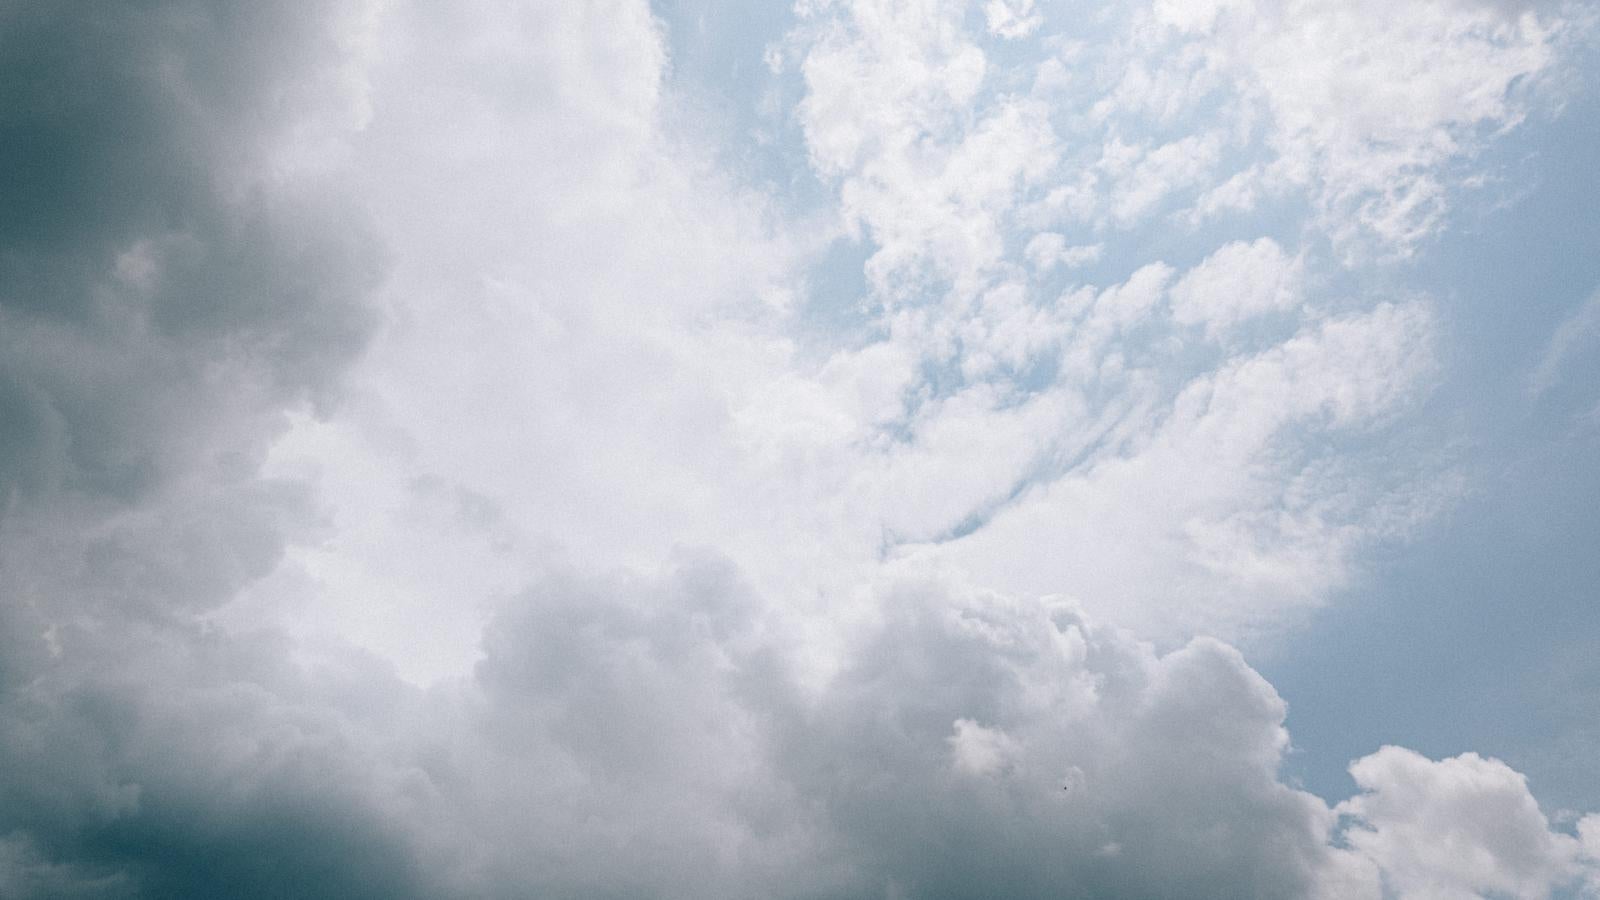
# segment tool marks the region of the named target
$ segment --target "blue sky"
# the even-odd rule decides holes
[[[0,7],[0,194],[22,199],[0,211],[0,817],[0,896],[1208,897],[1425,898],[1592,896],[1600,886],[1600,237],[1596,13],[1584,4],[1532,0],[1158,0],[1075,6],[1041,0],[801,0],[789,3],[329,0],[289,3],[164,1],[133,12],[70,4]]]
[[[1474,163],[1494,181],[1480,196],[1469,194],[1414,259],[1374,271],[1339,272],[1362,291],[1394,285],[1438,295],[1449,361],[1440,383],[1415,418],[1428,424],[1432,438],[1455,445],[1474,482],[1465,497],[1409,538],[1370,551],[1354,584],[1331,595],[1327,607],[1263,645],[1258,665],[1290,703],[1289,725],[1297,743],[1288,768],[1324,797],[1350,792],[1347,763],[1378,745],[1392,741],[1441,757],[1475,749],[1508,759],[1531,778],[1536,795],[1562,809],[1600,806],[1591,761],[1600,684],[1593,648],[1599,646],[1600,484],[1596,482],[1597,425],[1585,416],[1595,404],[1594,339],[1564,362],[1559,382],[1530,399],[1529,382],[1562,322],[1576,316],[1600,283],[1600,232],[1595,179],[1600,157],[1592,137],[1600,112],[1592,86],[1594,50],[1580,45],[1570,52],[1567,96],[1485,147]],[[676,76],[707,95],[742,128],[753,131],[765,125],[755,111],[763,78],[756,49],[774,43],[791,23],[784,11],[747,7],[720,15],[705,3],[660,4],[671,40]],[[819,300],[866,291],[852,279],[863,259],[843,249],[821,261]],[[1182,252],[1172,236],[1120,237],[1130,255]],[[1251,225],[1279,235],[1294,227],[1268,214],[1252,216]],[[757,152],[792,163],[804,150],[783,142]]]
[[[1591,421],[1594,347],[1569,355],[1560,384],[1531,399],[1528,384],[1558,328],[1590,302],[1600,271],[1590,247],[1597,241],[1592,172],[1599,161],[1587,135],[1600,113],[1591,94],[1574,97],[1554,119],[1532,122],[1495,154],[1517,170],[1522,195],[1506,208],[1484,212],[1446,233],[1410,278],[1448,293],[1455,366],[1431,409],[1467,444],[1480,487],[1418,540],[1380,554],[1360,588],[1334,603],[1265,670],[1287,697],[1305,696],[1291,714],[1309,781],[1335,789],[1344,771],[1339,757],[1355,755],[1364,741],[1391,740],[1443,755],[1472,747],[1515,761],[1547,801],[1573,809],[1594,805],[1596,788],[1584,757],[1594,738],[1596,534],[1595,432]]]
[[[1596,345],[1571,353],[1561,382],[1539,397],[1529,398],[1528,379],[1546,353],[1555,330],[1591,301],[1600,272],[1593,248],[1600,239],[1593,172],[1600,163],[1591,134],[1600,111],[1592,91],[1575,96],[1554,119],[1531,122],[1495,155],[1513,164],[1526,195],[1448,231],[1412,276],[1418,284],[1440,284],[1451,298],[1454,374],[1441,389],[1433,410],[1466,443],[1481,482],[1477,490],[1416,540],[1378,555],[1360,587],[1335,601],[1276,658],[1263,660],[1263,669],[1291,702],[1290,724],[1306,754],[1300,761],[1309,783],[1325,791],[1342,790],[1343,761],[1374,741],[1395,741],[1439,756],[1475,748],[1506,758],[1529,775],[1534,791],[1554,806],[1592,809],[1598,797],[1591,764],[1597,692],[1597,543],[1600,539],[1600,487],[1593,462],[1599,449],[1593,421]]]

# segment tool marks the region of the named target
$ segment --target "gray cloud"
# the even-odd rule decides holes
[[[453,773],[433,826],[455,843],[452,887],[468,895],[642,896],[1379,897],[1386,883],[1419,892],[1457,883],[1532,896],[1595,874],[1578,838],[1551,829],[1516,772],[1470,754],[1437,763],[1391,747],[1353,764],[1362,794],[1334,809],[1278,776],[1288,744],[1284,702],[1233,648],[1204,638],[1164,655],[1124,633],[1088,622],[1069,602],[1012,600],[926,580],[884,585],[871,601],[880,612],[820,674],[777,610],[763,605],[725,560],[689,553],[657,576],[551,574],[507,605],[489,626],[475,684],[450,704],[473,715],[437,719],[435,735],[459,728],[434,771]],[[1590,817],[1579,830],[1600,835],[1600,818]]]
[[[258,454],[264,418],[299,396],[327,391],[334,373],[361,345],[372,317],[357,300],[377,277],[379,257],[351,210],[326,183],[281,177],[271,156],[301,112],[293,98],[319,89],[319,76],[343,60],[318,58],[331,45],[329,10],[270,4],[167,3],[108,7],[97,4],[8,5],[0,67],[6,88],[0,106],[0,189],[8,199],[0,220],[0,309],[5,321],[0,403],[13,423],[0,454],[0,473],[12,498],[58,489],[127,500],[196,465],[217,465],[217,456]]]
[[[862,630],[820,688],[808,688],[799,646],[724,561],[691,554],[659,577],[551,575],[505,608],[489,627],[475,687],[454,703],[474,715],[435,721],[436,734],[460,728],[436,769],[459,786],[442,797],[435,828],[457,843],[455,887],[469,895],[698,896],[1309,896],[1338,876],[1371,882],[1364,864],[1327,843],[1334,819],[1323,801],[1282,784],[1275,773],[1287,744],[1281,699],[1229,647],[1205,640],[1164,657],[1115,631],[1091,627],[1071,606],[985,597],[927,581],[884,589],[885,618]]]
[[[1325,845],[1326,812],[1319,800],[1279,784],[1274,774],[1285,742],[1282,701],[1228,647],[1204,640],[1161,659],[1131,639],[1087,625],[1071,608],[945,596],[901,595],[897,614],[863,646],[823,704],[827,753],[795,753],[811,795],[827,796],[850,845],[867,855],[863,869],[915,896],[1253,896],[1304,895],[1332,853]],[[961,750],[978,737],[998,751],[973,760]]]
[[[319,703],[297,709],[263,687],[284,664],[282,647],[213,631],[191,619],[272,568],[287,533],[306,527],[313,513],[304,487],[256,480],[255,472],[288,407],[335,401],[340,370],[359,352],[375,321],[365,299],[382,272],[382,258],[357,211],[322,174],[289,158],[309,115],[334,115],[345,62],[338,32],[349,12],[339,5],[176,3],[6,5],[0,15],[0,330],[0,673],[0,871],[7,896],[212,896],[222,884],[241,897],[260,885],[279,895],[300,885],[347,895],[394,895],[413,865],[389,847],[381,817],[351,799],[366,777]]]

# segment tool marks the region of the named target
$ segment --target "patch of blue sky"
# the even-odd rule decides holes
[[[1592,781],[1594,747],[1600,744],[1600,461],[1600,425],[1589,416],[1600,401],[1600,343],[1573,344],[1542,391],[1531,384],[1562,325],[1580,314],[1600,284],[1600,144],[1600,98],[1591,91],[1573,96],[1559,116],[1536,116],[1483,155],[1482,163],[1503,180],[1497,194],[1457,194],[1450,228],[1409,263],[1385,273],[1393,284],[1434,295],[1441,324],[1442,379],[1418,416],[1458,441],[1469,490],[1458,504],[1411,542],[1374,548],[1362,578],[1257,665],[1290,703],[1289,725],[1300,752],[1291,757],[1291,771],[1322,796],[1342,796],[1351,790],[1345,764],[1387,741],[1439,756],[1472,749],[1502,758],[1528,775],[1534,793],[1550,808],[1587,808],[1600,803],[1600,785]],[[1580,59],[1585,81],[1593,85],[1600,69],[1592,49]]]
[[[814,342],[824,351],[842,346],[853,347],[879,340],[885,336],[878,301],[873,297],[865,275],[866,263],[876,249],[870,242],[842,234],[828,243],[820,256],[811,261],[804,274],[800,303],[796,318],[799,338]]]
[[[833,203],[832,193],[813,174],[793,108],[803,93],[803,81],[791,65],[774,72],[767,59],[795,23],[791,8],[785,4],[715,2],[711,0],[653,0],[652,10],[663,26],[669,61],[668,82],[687,112],[682,118],[703,142],[702,152],[710,152],[718,168],[782,201],[790,212],[813,211]]]

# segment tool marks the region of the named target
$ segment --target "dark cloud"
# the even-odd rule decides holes
[[[0,319],[0,751],[0,891],[9,896],[403,896],[416,868],[361,792],[372,776],[327,704],[283,697],[294,681],[282,647],[208,630],[192,619],[272,568],[288,534],[304,528],[314,514],[303,486],[259,481],[255,472],[288,407],[334,401],[340,371],[360,350],[375,321],[366,299],[382,273],[382,258],[356,207],[322,173],[293,159],[308,120],[337,131],[347,86],[342,33],[351,9],[344,4],[154,2],[7,4],[0,8]]]
[[[19,828],[51,857],[97,872],[114,873],[139,896],[405,896],[419,894],[417,864],[376,800],[388,771],[350,727],[351,714],[330,697],[316,693],[282,663],[280,647],[220,635],[124,632],[93,646],[93,637],[76,636],[64,652],[76,661],[98,653],[105,661],[73,676],[53,670],[6,706],[1,737],[12,765],[0,794],[12,828]],[[398,690],[397,684],[368,684],[368,699]]]
[[[360,299],[379,274],[379,255],[348,204],[327,184],[276,171],[273,150],[293,138],[298,96],[332,88],[340,65],[330,9],[288,4],[149,3],[145,4],[9,4],[0,17],[0,190],[8,199],[0,215],[0,404],[10,424],[0,450],[0,479],[12,499],[58,489],[127,500],[190,467],[259,451],[263,421],[296,397],[326,392],[337,369],[359,349],[372,321]]]

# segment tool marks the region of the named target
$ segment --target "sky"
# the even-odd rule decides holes
[[[1600,11],[1562,0],[1171,0],[1074,4],[1044,0],[661,0],[156,0],[119,4],[0,3],[0,897],[1218,897],[1435,900],[1600,896],[1600,103]]]

